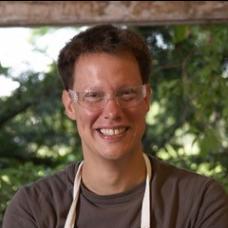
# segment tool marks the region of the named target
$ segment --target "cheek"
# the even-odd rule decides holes
[[[91,128],[93,124],[96,120],[98,117],[98,115],[93,112],[92,112],[85,110],[77,110],[76,113],[76,121],[79,132],[81,135],[81,131],[85,131],[87,128],[87,130]]]
[[[142,133],[142,135],[145,129],[145,120],[147,111],[143,109],[138,109],[136,110],[129,115],[131,119],[131,121],[135,126],[136,131],[138,131]]]
[[[128,115],[132,120],[136,121],[136,124],[139,123],[145,122],[145,120],[147,112],[148,107],[145,105],[135,108],[129,109]]]

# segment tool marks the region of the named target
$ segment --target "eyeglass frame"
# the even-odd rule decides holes
[[[83,96],[81,95],[92,92],[94,91],[89,91],[91,90],[81,92],[75,91],[71,89],[68,90],[69,95],[73,102],[77,103],[81,106],[87,109],[96,110],[102,110],[105,106],[109,100],[113,99],[121,108],[127,108],[136,106],[139,102],[146,97],[149,86],[148,84],[143,84],[142,85],[123,87],[122,89],[126,89],[139,88],[141,87],[142,89],[141,94],[142,92],[142,95],[139,100],[137,103],[136,101],[136,105],[129,106],[127,105],[126,107],[127,102],[126,100],[125,107],[122,107],[120,100],[120,97],[118,97],[118,93],[121,89],[115,91],[114,93],[104,93],[104,95],[101,100],[101,104],[96,107],[97,108],[92,108],[92,106],[83,105],[83,103],[79,100],[82,100]],[[151,88],[150,90],[150,95],[151,93]],[[108,94],[109,96],[106,95]]]

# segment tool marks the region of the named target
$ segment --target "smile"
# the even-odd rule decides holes
[[[127,131],[127,128],[125,127],[121,127],[123,128],[114,128],[106,129],[108,128],[104,129],[99,129],[99,132],[106,136],[115,136],[120,135]]]

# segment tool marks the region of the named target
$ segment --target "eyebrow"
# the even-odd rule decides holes
[[[87,92],[96,91],[103,91],[103,87],[101,86],[95,86],[82,90],[76,90],[79,91]],[[142,84],[133,85],[131,84],[132,85],[126,84],[125,84],[113,90],[115,91],[121,89],[128,88],[128,87],[132,88],[130,87],[135,87],[142,86]]]
[[[98,91],[103,90],[103,88],[99,86],[98,88],[98,86],[94,86],[94,87],[87,88],[83,90],[78,90],[81,91],[85,92]]]

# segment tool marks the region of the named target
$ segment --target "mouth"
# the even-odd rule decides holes
[[[106,135],[106,137],[115,136],[120,136],[124,134],[129,128],[127,127],[120,127],[118,128],[100,128],[96,130],[101,134],[101,135],[105,137]]]

